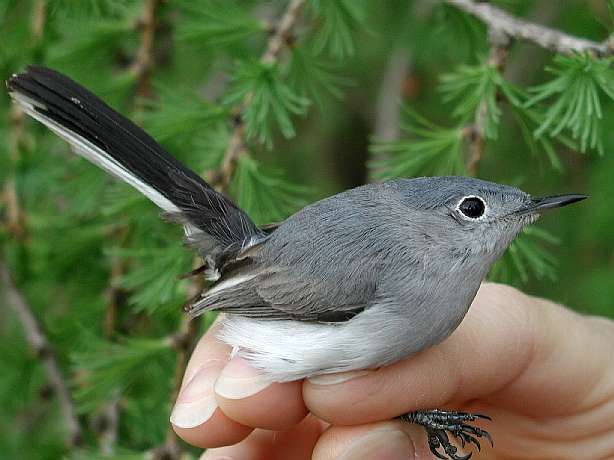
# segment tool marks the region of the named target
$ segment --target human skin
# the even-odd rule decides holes
[[[197,422],[202,419],[203,407],[214,413],[209,419],[191,428],[174,427],[176,433],[188,443],[208,449],[202,458],[207,460],[346,459],[360,460],[409,459],[432,459],[423,428],[393,420],[395,416],[418,409],[449,408],[489,414],[493,420],[478,423],[480,427],[489,431],[495,442],[494,448],[483,437],[480,459],[614,459],[614,322],[603,318],[580,315],[552,302],[529,296],[508,286],[484,282],[460,327],[444,342],[398,363],[355,376],[340,374],[318,383],[317,379],[262,386],[257,373],[240,358],[229,359],[230,349],[215,338],[216,325],[201,339],[190,360],[172,419],[183,421],[193,416]]]

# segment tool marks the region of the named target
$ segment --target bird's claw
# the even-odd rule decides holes
[[[436,410],[426,410],[413,412],[400,417],[402,420],[422,425],[427,432],[428,444],[431,451],[435,456],[443,460],[467,460],[471,457],[471,453],[465,456],[456,455],[458,450],[449,440],[448,433],[449,433],[460,441],[462,447],[468,444],[472,444],[476,446],[477,450],[481,451],[481,445],[478,439],[484,437],[493,445],[493,440],[490,434],[486,431],[466,423],[475,421],[479,419],[491,420],[491,418],[482,414],[474,414],[465,412]]]

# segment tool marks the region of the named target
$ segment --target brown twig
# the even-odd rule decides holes
[[[284,45],[287,44],[291,36],[291,31],[295,24],[299,16],[300,11],[306,2],[306,0],[292,0],[281,18],[274,29],[275,33],[270,37],[267,43],[267,47],[261,58],[262,63],[274,63],[277,59]]]
[[[6,297],[6,303],[16,314],[23,327],[27,341],[44,368],[48,382],[41,393],[46,399],[53,395],[57,397],[61,415],[66,426],[67,432],[65,443],[68,450],[81,445],[83,438],[83,433],[69,388],[60,368],[55,352],[25,297],[17,287],[6,264],[0,260],[0,282]],[[14,177],[5,182],[3,193],[7,211],[7,227],[17,242],[23,242],[26,235],[25,214],[20,205]],[[24,113],[13,104],[10,114],[11,135],[9,141],[9,152],[11,160],[15,163],[19,162],[21,148],[26,141],[24,126]],[[34,4],[30,26],[34,46],[42,39],[47,16],[47,0],[37,0]]]
[[[33,12],[31,24],[30,28],[35,42],[39,42],[43,36],[45,23],[47,16],[47,0],[36,0],[36,1],[33,7]]]
[[[99,448],[100,452],[103,456],[111,456],[115,453],[118,437],[118,431],[120,412],[120,397],[115,397],[109,402],[107,402],[97,417],[94,418],[91,424],[93,429],[98,435]]]
[[[225,191],[228,187],[235,170],[237,161],[246,148],[245,133],[244,126],[241,114],[250,103],[252,95],[248,94],[236,110],[235,122],[228,146],[225,152],[222,165],[219,169],[209,174],[209,180],[214,187],[221,191]],[[298,19],[300,11],[306,2],[306,0],[292,0],[277,23],[272,29],[274,32],[269,39],[265,50],[261,58],[261,62],[271,64],[276,62],[284,46],[289,44],[291,37],[291,32]]]
[[[24,329],[27,340],[37,357],[41,361],[53,392],[57,397],[63,419],[68,431],[66,441],[67,448],[72,448],[81,444],[82,440],[82,430],[77,415],[76,409],[70,393],[68,385],[62,373],[54,351],[41,326],[35,316],[32,309],[23,295],[18,289],[5,263],[0,261],[0,277],[7,300],[7,305],[12,308],[17,315]]]
[[[178,331],[174,336],[167,337],[166,340],[177,352],[177,358],[175,366],[173,392],[171,395],[171,403],[176,400],[182,385],[183,378],[189,359],[191,353],[195,345],[200,327],[200,318],[190,319],[187,315],[182,318],[179,326]],[[181,458],[183,450],[171,425],[169,425],[164,443],[149,450],[147,458],[153,460],[175,460]],[[189,287],[188,297],[192,298],[204,288],[200,281],[194,281]]]
[[[151,85],[151,78],[154,59],[153,55],[155,35],[157,23],[156,10],[159,4],[159,0],[145,0],[143,7],[143,13],[138,25],[141,31],[140,44],[130,70],[135,79],[135,87],[136,105],[140,104],[142,100],[152,96]],[[92,423],[97,434],[101,453],[105,455],[113,454],[117,442],[120,416],[120,395],[116,394],[111,400],[107,402]],[[124,294],[119,285],[119,281],[125,272],[125,264],[122,258],[114,255],[111,260],[111,271],[108,289],[103,331],[105,338],[110,341],[114,341],[118,313]],[[121,227],[113,232],[112,241],[123,240],[126,233],[126,227]]]
[[[24,214],[20,206],[19,199],[17,192],[15,178],[9,178],[6,182],[4,187],[3,194],[7,209],[7,225],[9,231],[17,241],[23,241],[25,237],[25,231]],[[11,134],[9,142],[9,150],[11,161],[17,163],[20,156],[20,149],[24,141],[25,132],[24,127],[25,113],[19,109],[17,105],[12,105],[10,111],[10,118]],[[31,36],[33,41],[32,45],[34,46],[39,43],[43,36],[47,13],[47,4],[46,0],[36,0],[33,6],[30,28]]]
[[[156,9],[160,0],[145,0],[142,17],[139,23],[142,29],[140,45],[134,59],[134,62],[130,69],[135,78],[135,95],[139,98],[146,98],[151,97],[151,80],[155,34],[157,22],[156,15]],[[122,292],[118,285],[118,281],[123,275],[125,268],[121,257],[113,257],[111,264],[111,273],[108,291],[107,309],[105,314],[104,333],[105,337],[110,340],[114,333],[118,307],[121,302]],[[113,232],[113,241],[122,240],[126,233],[126,228],[121,228]]]
[[[184,316],[180,324],[178,332],[175,336],[167,338],[177,352],[177,360],[175,365],[174,382],[174,389],[171,395],[171,403],[176,400],[182,385],[183,378],[189,359],[191,353],[195,345],[200,327],[200,317],[190,320],[188,316]],[[174,431],[170,425],[164,443],[150,451],[148,457],[153,460],[174,460],[180,458],[183,450]],[[191,286],[191,294],[195,294],[203,289],[199,282],[194,282]]]
[[[574,36],[546,26],[533,23],[516,17],[486,2],[476,2],[472,0],[443,0],[448,3],[474,16],[488,25],[489,29],[494,30],[498,33],[507,35],[514,38],[529,41],[545,49],[564,54],[589,52],[599,56],[606,56],[614,54],[614,43],[611,37],[602,42],[598,42]]]
[[[469,175],[473,176],[477,175],[479,166],[485,147],[485,125],[488,114],[488,106],[486,101],[482,100],[476,111],[474,124],[467,127],[465,131],[469,140],[469,156],[466,167]],[[511,43],[510,37],[494,29],[490,29],[489,34],[490,50],[487,64],[495,68],[500,72],[503,72]]]
[[[15,178],[11,177],[5,181],[2,193],[2,198],[5,202],[7,213],[6,223],[9,233],[12,234],[16,241],[23,241],[26,235],[25,228],[25,217],[20,205],[17,191]],[[9,114],[9,123],[11,127],[11,135],[9,138],[9,155],[12,162],[17,163],[20,156],[20,149],[24,141],[25,136],[24,125],[25,114],[16,105],[12,105]],[[33,7],[30,25],[30,30],[33,41],[33,46],[40,42],[43,36],[47,15],[47,0],[36,0]]]
[[[14,177],[10,177],[5,182],[3,189],[3,197],[6,207],[6,223],[7,229],[16,241],[23,241],[26,235],[25,220],[24,213],[20,205],[16,185],[16,181]],[[19,160],[21,147],[24,142],[24,120],[26,115],[14,105],[10,109],[9,121],[11,129],[9,139],[9,155],[11,160],[15,165]]]
[[[209,182],[220,192],[227,190],[236,168],[237,160],[246,149],[245,140],[244,124],[240,115],[251,102],[251,96],[247,95],[236,110],[234,127],[220,168],[209,174]],[[178,353],[175,371],[175,388],[171,401],[175,400],[181,388],[182,380],[186,369],[190,354],[195,344],[200,326],[198,319],[190,320],[187,316],[182,319],[178,333],[171,339]],[[265,50],[261,58],[262,63],[275,63],[285,44],[289,44],[291,31],[297,20],[298,15],[306,0],[292,0],[274,29],[274,33],[269,39]],[[170,427],[164,444],[153,449],[149,453],[149,457],[155,459],[179,459],[182,450],[173,431]],[[191,298],[203,289],[203,285],[199,280],[191,284],[189,296]]]
[[[153,53],[154,41],[157,23],[156,16],[156,10],[161,0],[145,0],[144,5],[143,14],[139,25],[142,29],[140,45],[135,58],[131,67],[131,71],[135,77],[136,81],[136,96],[146,98],[151,96],[151,73],[153,65]]]
[[[117,442],[118,436],[120,413],[120,394],[115,394],[111,400],[106,402],[92,422],[93,428],[97,435],[99,444],[100,452],[104,455],[113,455]],[[103,328],[103,335],[108,341],[113,341],[115,333],[118,313],[122,301],[123,293],[121,289],[118,285],[118,282],[123,273],[125,268],[122,259],[118,256],[113,256],[111,260],[111,273],[109,283],[107,290],[107,298]],[[125,228],[121,228],[113,232],[115,236],[125,234]]]

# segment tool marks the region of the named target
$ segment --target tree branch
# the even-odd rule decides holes
[[[235,169],[237,161],[240,156],[246,149],[245,142],[245,135],[243,122],[240,115],[250,103],[252,96],[248,94],[236,110],[235,124],[224,157],[221,167],[210,175],[209,180],[214,187],[223,192],[227,189]],[[277,60],[281,51],[290,40],[292,30],[299,16],[299,12],[306,2],[306,0],[292,0],[274,28],[274,32],[267,42],[267,46],[261,58],[261,63],[275,63]]]
[[[16,241],[21,242],[25,240],[26,236],[25,214],[20,204],[15,177],[9,177],[4,183],[2,197],[6,206],[6,220],[5,224],[8,231]],[[12,163],[17,164],[20,157],[20,150],[25,142],[25,136],[24,125],[25,115],[16,105],[12,105],[9,114],[10,135],[8,140],[9,148],[9,156]]]
[[[477,176],[479,166],[485,147],[485,128],[486,118],[488,114],[488,105],[483,99],[476,110],[475,123],[467,128],[469,140],[470,155],[467,162],[467,172],[472,176]],[[494,29],[490,29],[489,34],[490,50],[487,64],[496,68],[499,73],[503,72],[511,43],[509,36]]]
[[[285,44],[287,43],[290,37],[291,31],[297,20],[301,9],[307,1],[305,0],[292,0],[288,6],[284,14],[280,19],[275,29],[275,33],[269,38],[265,52],[260,60],[264,63],[272,63],[276,61],[280,52]]]
[[[236,164],[239,157],[246,149],[244,127],[240,114],[251,103],[251,96],[247,95],[236,110],[235,123],[221,166],[210,174],[209,181],[218,191],[223,192],[227,190],[236,168]],[[269,39],[265,50],[261,58],[262,63],[274,63],[278,58],[280,52],[290,39],[290,33],[298,18],[298,14],[307,0],[292,0],[274,29],[274,33]],[[178,334],[172,338],[173,344],[178,351],[178,355],[175,370],[175,389],[172,396],[174,402],[180,390],[184,373],[199,330],[199,319],[190,320],[186,315],[180,325]],[[165,443],[151,450],[148,455],[154,459],[176,459],[180,457],[182,450],[173,431],[170,427]],[[190,299],[203,289],[203,284],[196,280],[191,286]]]
[[[614,41],[611,37],[602,42],[598,42],[573,36],[549,27],[533,23],[516,17],[488,3],[478,3],[472,0],[443,0],[447,3],[474,16],[484,22],[491,29],[517,39],[527,40],[545,49],[564,54],[589,52],[599,56],[606,56],[614,54]]]
[[[30,27],[35,42],[38,42],[42,39],[47,16],[47,0],[36,0],[36,1],[33,7],[33,14]]]
[[[130,71],[134,74],[136,81],[136,96],[147,98],[151,96],[151,81],[150,76],[153,64],[153,53],[155,33],[157,24],[156,17],[156,11],[160,0],[145,0],[143,12],[139,25],[142,27],[141,42]]]
[[[97,433],[100,451],[103,456],[111,456],[115,453],[118,437],[118,431],[120,411],[119,404],[120,402],[119,397],[113,397],[110,401],[106,402],[100,413],[93,420],[91,424],[93,430]]]
[[[177,358],[174,375],[174,389],[171,395],[171,404],[177,399],[181,386],[190,355],[194,347],[200,327],[200,318],[190,319],[187,315],[182,318],[178,332],[175,336],[168,337],[168,340],[177,351]],[[183,450],[173,429],[169,423],[165,442],[149,451],[148,458],[155,460],[173,460],[180,459]],[[196,281],[190,286],[190,293],[192,296],[201,291],[203,287],[200,282]]]
[[[23,326],[28,342],[38,358],[42,363],[51,387],[58,400],[62,417],[68,429],[66,444],[69,449],[82,444],[82,430],[76,412],[75,406],[57,360],[56,355],[29,305],[22,294],[18,289],[5,263],[0,261],[0,280],[3,286],[7,300],[7,305],[14,310]]]
[[[143,12],[138,24],[141,33],[139,46],[130,69],[135,79],[135,105],[137,109],[142,100],[152,97],[151,78],[154,59],[154,43],[157,24],[156,12],[160,0],[146,0],[143,5]],[[118,391],[104,406],[94,419],[92,424],[97,434],[101,453],[106,456],[114,453],[117,442],[120,418],[120,401],[121,395]],[[121,257],[114,255],[111,259],[111,272],[109,281],[103,330],[104,337],[112,343],[114,338],[119,308],[123,302],[124,292],[118,284],[125,271],[125,263]],[[122,227],[113,231],[110,239],[121,242],[117,246],[122,247],[127,228]]]

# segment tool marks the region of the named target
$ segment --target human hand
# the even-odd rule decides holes
[[[614,347],[614,323],[606,319],[582,316],[550,302],[532,297],[504,285],[484,283],[460,327],[441,344],[390,366],[371,371],[318,377],[304,381],[265,385],[256,372],[240,358],[229,359],[229,348],[215,338],[216,325],[199,342],[187,368],[182,389],[171,418],[177,435],[193,445],[210,448],[202,457],[207,460],[342,459],[432,459],[423,429],[418,426],[391,420],[396,416],[419,409],[448,408],[488,414],[494,420],[481,426],[492,434],[496,447],[484,446],[480,459],[605,459],[614,457],[614,368],[611,354]]]

